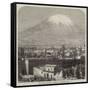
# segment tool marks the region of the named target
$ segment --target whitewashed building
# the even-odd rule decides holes
[[[33,72],[34,76],[39,77],[41,77],[47,79],[53,79],[57,80],[58,78],[61,79],[62,77],[62,71],[61,71],[56,74],[54,74],[55,71],[54,70],[56,66],[57,65],[53,65],[47,64],[41,67],[35,67],[33,68]]]
[[[45,78],[51,79],[54,78],[54,68],[57,66],[55,65],[46,64],[46,65],[39,67],[35,67],[33,68],[33,72],[34,76]]]

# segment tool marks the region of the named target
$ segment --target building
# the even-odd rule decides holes
[[[59,72],[55,74],[55,70],[54,70],[56,66],[57,65],[46,64],[46,65],[39,67],[34,67],[33,70],[33,74],[35,77],[39,77],[40,79],[40,77],[46,80],[60,80],[58,79],[62,78],[63,74],[62,76],[62,71]]]
[[[53,79],[54,77],[54,69],[56,65],[54,65],[46,64],[46,65],[39,67],[35,67],[33,68],[33,72],[34,76],[40,77],[48,79]]]

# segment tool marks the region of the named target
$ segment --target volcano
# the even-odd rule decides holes
[[[59,46],[63,44],[69,45],[73,46],[71,45],[80,45],[84,44],[85,40],[85,31],[80,29],[80,27],[78,27],[78,25],[69,17],[65,15],[57,14],[55,15],[53,15],[48,18],[46,18],[46,19],[42,21],[38,24],[31,28],[28,28],[28,29],[18,33],[18,45],[21,46],[29,46],[33,45],[42,46]]]

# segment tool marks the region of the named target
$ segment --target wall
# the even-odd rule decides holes
[[[40,68],[34,67],[33,70],[33,74],[36,76],[40,77],[44,77],[43,69],[42,71]]]

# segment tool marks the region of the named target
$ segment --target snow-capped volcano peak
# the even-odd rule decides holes
[[[73,23],[71,19],[67,16],[62,14],[57,14],[55,15],[54,15],[48,18],[48,21],[55,24],[59,24],[59,23],[67,25],[73,25]]]
[[[85,34],[83,30],[79,29],[73,19],[69,18],[67,15],[57,14],[55,15],[53,15],[48,18],[46,18],[46,19],[35,26],[26,30],[25,31],[20,33],[19,36],[19,45],[22,46],[38,45],[45,46],[45,45],[48,46],[59,46],[63,44],[70,45],[82,45],[84,42],[84,38],[85,38],[84,34]]]

